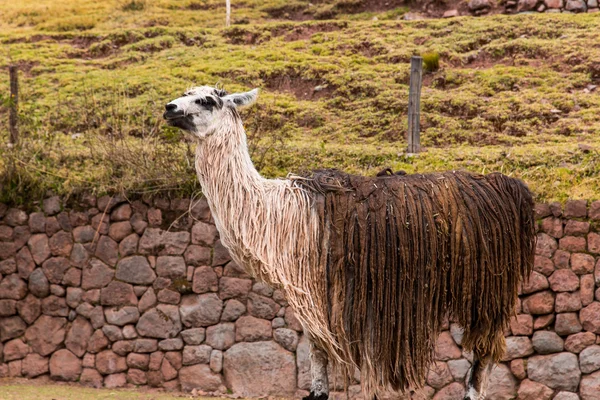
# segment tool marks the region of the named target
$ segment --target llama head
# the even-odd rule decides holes
[[[252,104],[256,99],[258,95],[258,89],[243,93],[227,94],[224,90],[207,86],[201,86],[190,89],[182,96],[168,103],[165,107],[166,110],[163,116],[171,126],[177,127],[189,132],[198,138],[203,139],[215,132],[215,128],[221,123],[224,118],[237,115],[235,108]]]

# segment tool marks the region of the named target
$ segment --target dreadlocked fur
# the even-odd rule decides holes
[[[242,121],[234,106],[236,99],[219,109],[219,120],[200,135],[196,152],[196,169],[222,241],[236,263],[253,276],[283,290],[289,303],[311,341],[324,351],[334,367],[350,375],[359,367],[364,394],[371,397],[381,390],[403,390],[423,387],[441,322],[447,315],[464,327],[463,347],[498,361],[504,352],[504,331],[513,312],[519,284],[531,271],[535,236],[531,194],[520,181],[498,174],[483,176],[461,172],[421,175],[391,174],[391,170],[372,178],[348,175],[334,170],[318,171],[310,176],[276,180],[265,179],[256,171],[249,156]],[[207,92],[204,88],[198,88],[193,96]],[[172,102],[185,105],[186,99]],[[243,95],[235,98],[244,103]]]
[[[337,340],[338,357],[361,370],[361,381],[367,393],[377,393],[378,389],[389,388],[402,391],[423,386],[443,319],[448,316],[464,328],[463,348],[487,355],[490,362],[499,362],[505,351],[504,330],[513,314],[519,284],[531,272],[535,239],[532,196],[521,181],[500,174],[478,175],[462,172],[452,172],[421,175],[381,175],[374,178],[348,175],[334,170],[316,171],[309,179],[298,180],[298,185],[313,194],[319,218],[319,235],[327,237],[327,246],[321,249],[326,255],[317,280],[322,283],[319,301],[328,319],[328,329]]]

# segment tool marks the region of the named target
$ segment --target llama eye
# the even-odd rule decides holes
[[[195,104],[199,105],[203,106],[201,105],[206,105],[206,101],[205,103],[204,99],[197,99],[196,101],[195,99]]]

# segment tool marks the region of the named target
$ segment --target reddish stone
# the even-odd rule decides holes
[[[575,292],[570,292],[558,293],[556,296],[555,307],[555,311],[558,313],[579,311],[582,307],[582,305],[579,291]]]
[[[207,246],[213,246],[215,242],[218,233],[216,227],[213,225],[199,221],[194,224],[192,231],[192,243]]]
[[[112,211],[111,216],[111,220],[114,221],[126,221],[130,219],[132,214],[132,209],[130,205],[128,204],[122,204]]]
[[[217,292],[219,285],[219,281],[217,276],[212,267],[202,266],[195,269],[193,279],[192,289],[194,293],[205,293],[211,291]]]
[[[440,389],[454,380],[445,362],[435,361],[430,367],[427,377],[427,384],[436,389]]]
[[[66,337],[65,344],[66,348],[70,350],[74,354],[79,357],[82,357],[86,352],[91,337],[93,333],[93,329],[89,321],[80,316],[75,319]]]
[[[62,284],[65,286],[70,287],[76,287],[80,286],[81,282],[81,270],[77,268],[71,268],[69,269],[68,269],[63,278]]]
[[[85,368],[94,368],[95,364],[95,356],[94,354],[86,353],[83,358],[82,365]]]
[[[510,362],[510,368],[511,372],[515,377],[519,379],[523,379],[527,377],[526,376],[525,363],[523,359],[515,359]]]
[[[582,399],[587,400],[594,400],[598,399],[598,393],[600,393],[600,371],[595,372],[595,373],[585,376],[581,379],[580,392]]]
[[[239,301],[235,299],[229,299],[226,304],[221,317],[221,320],[224,321],[232,322],[236,320],[246,312],[246,308],[244,304]]]
[[[153,227],[159,227],[162,223],[162,213],[160,209],[152,208],[150,208],[147,213],[148,221],[150,226]]]
[[[28,215],[24,211],[14,208],[9,208],[4,217],[4,222],[8,225],[13,227],[26,224],[28,219]]]
[[[126,360],[127,364],[130,368],[136,368],[144,371],[148,369],[150,358],[151,357],[147,354],[129,353]]]
[[[127,370],[126,357],[119,356],[110,350],[106,350],[101,352],[96,355],[96,369],[103,375],[113,374],[115,373],[122,372]]]
[[[548,354],[555,353],[563,351],[564,347],[564,342],[554,331],[536,331],[533,336],[532,341],[533,346],[535,351],[539,354]]]
[[[127,306],[122,307],[112,307],[103,309],[107,323],[119,326],[123,326],[129,324],[136,323],[139,319],[140,315],[139,311],[137,307]]]
[[[521,384],[518,391],[518,399],[523,400],[550,400],[554,392],[552,389],[540,383],[525,379]]]
[[[27,284],[23,280],[19,278],[18,274],[12,274],[5,277],[0,283],[0,299],[8,299],[19,300],[23,298],[27,295]]]
[[[49,372],[49,359],[38,354],[33,353],[27,355],[22,362],[22,373],[24,377],[29,378],[34,378],[40,375],[45,374]]]
[[[188,265],[199,266],[207,265],[211,265],[211,248],[197,245],[189,245],[185,251],[184,256],[185,260]]]
[[[49,238],[50,237],[62,229],[56,217],[52,216],[53,217],[47,217],[46,220],[46,234]]]
[[[45,227],[46,219],[44,213],[38,212],[30,214],[28,223],[29,225],[30,231],[33,233],[44,233],[45,231]]]
[[[259,295],[255,293],[250,293],[248,296],[248,302],[247,304],[248,312],[253,316],[264,319],[271,320],[276,316],[280,308],[280,307],[276,302],[269,298]]]
[[[125,386],[127,382],[127,375],[124,373],[120,373],[118,374],[113,374],[109,375],[104,378],[104,386],[107,388],[120,388]]]
[[[232,323],[222,323],[206,328],[206,343],[210,346],[215,349],[221,350],[225,350],[232,346],[235,342],[236,337],[235,330],[235,325]]]
[[[47,260],[43,263],[42,268],[49,282],[55,284],[61,284],[65,273],[70,266],[68,259],[61,257],[54,257]]]
[[[519,336],[523,335],[525,336],[533,334],[533,319],[531,315],[525,314],[520,314],[515,317],[511,318],[510,325],[511,330],[514,335]]]
[[[566,269],[556,271],[550,276],[549,281],[551,289],[555,292],[568,292],[577,290],[579,287],[579,278],[573,271]]]
[[[124,356],[124,357],[135,350],[135,342],[131,340],[121,340],[114,342],[111,348],[116,354],[120,356]]]
[[[593,220],[600,220],[600,200],[591,203],[589,211],[589,218]]]
[[[100,352],[108,347],[109,343],[108,339],[102,331],[101,329],[97,329],[91,336],[88,341],[87,351],[94,354]]]
[[[559,247],[560,249],[572,252],[581,252],[586,251],[586,239],[583,237],[570,236],[566,236],[559,240]]]
[[[169,361],[165,358],[162,363],[161,366],[160,370],[164,380],[169,381],[176,378],[178,374],[176,369],[171,365]]]
[[[433,400],[461,400],[464,398],[465,392],[464,386],[457,382],[455,382],[446,386],[440,390],[433,396]]]
[[[43,356],[47,356],[56,350],[63,342],[65,338],[65,331],[66,319],[64,318],[52,317],[45,315],[41,315],[27,330],[25,334],[28,343],[35,352]]]
[[[73,241],[70,233],[62,231],[55,233],[49,240],[48,243],[51,252],[54,256],[69,257],[73,246]]]
[[[51,252],[48,243],[48,237],[44,234],[37,234],[31,236],[28,241],[28,246],[31,253],[33,259],[37,265],[41,265],[49,256],[50,258]]]
[[[118,250],[118,244],[112,239],[108,236],[102,235],[99,240],[96,247],[95,256],[104,262],[108,265],[113,266],[116,264],[119,259]]]
[[[593,232],[589,234],[587,238],[588,242],[588,249],[590,253],[599,254],[600,254],[600,234]]]
[[[195,389],[206,392],[214,392],[220,389],[223,384],[221,375],[212,372],[207,364],[199,364],[182,368],[179,372],[179,380],[183,391],[189,392]],[[272,382],[267,386],[265,388],[264,393],[268,393],[268,389],[273,385],[278,386],[278,382]],[[295,373],[295,368],[293,372]]]
[[[549,8],[552,9],[558,9],[563,8],[563,0],[544,0],[545,5]]]
[[[159,370],[161,364],[164,357],[164,353],[162,352],[155,352],[150,355],[149,368],[151,370]]]
[[[580,282],[580,294],[582,306],[586,306],[592,303],[594,299],[594,287],[595,289],[594,276],[591,274],[581,276]]]
[[[110,225],[109,232],[108,234],[114,241],[119,242],[132,233],[133,231],[130,221],[123,221],[121,222],[117,222]]]
[[[445,361],[453,359],[457,359],[461,358],[462,353],[460,349],[459,349],[449,331],[444,331],[439,335],[436,343],[435,352],[435,360]],[[297,336],[295,331],[290,330],[286,328],[286,331],[291,331]]]
[[[89,243],[93,241],[96,234],[95,230],[92,226],[86,225],[85,226],[81,226],[74,228],[73,233],[74,243]]]
[[[118,262],[116,273],[116,278],[125,282],[141,285],[145,285],[152,284],[156,278],[156,275],[154,271],[151,267],[146,257],[140,256],[131,256],[123,259]]]
[[[581,236],[585,236],[589,231],[590,227],[590,223],[588,222],[573,220],[568,220],[565,229],[565,235]]]
[[[22,360],[16,360],[8,363],[8,376],[11,377],[20,377],[22,373]]]
[[[565,350],[569,352],[577,354],[581,352],[585,348],[594,344],[596,340],[596,334],[589,332],[583,332],[569,335],[565,341]]]
[[[204,364],[208,364],[210,360],[210,355],[212,350],[210,346],[204,344],[197,346],[185,346],[183,350],[182,363],[183,365]]]
[[[238,319],[235,324],[236,328],[236,342],[250,342],[266,340],[270,340],[272,336],[272,330],[270,321],[249,316],[243,316]]]
[[[585,218],[587,215],[587,200],[568,200],[565,205],[564,215],[568,218]]]
[[[107,285],[112,281],[114,274],[114,270],[109,267],[101,261],[96,259],[92,259],[87,267],[83,268],[82,281],[82,289],[89,289],[101,288]]]
[[[543,384],[553,389],[575,391],[578,386],[581,374],[579,369],[577,355],[564,352],[555,354],[542,356],[534,356],[529,358],[527,367],[528,377],[532,380]]]
[[[224,300],[236,297],[240,298],[245,299],[249,292],[252,286],[252,281],[248,279],[231,278],[227,277],[220,278],[219,287],[219,297]]]
[[[213,259],[212,266],[219,266],[224,265],[231,261],[231,257],[227,248],[222,245],[221,240],[217,240],[214,246],[213,253]]]
[[[158,276],[173,279],[185,278],[187,269],[184,258],[180,256],[159,256],[156,261],[156,272]]]
[[[558,269],[564,269],[569,268],[570,265],[569,261],[570,262],[571,253],[567,251],[562,250],[558,249],[560,250],[556,250],[552,259],[555,267]]]
[[[548,235],[544,233],[539,233],[537,237],[536,254],[547,257],[552,257],[558,246],[555,239]]]
[[[158,347],[156,339],[143,339],[139,338],[141,339],[136,339],[134,342],[134,351],[138,353],[151,353],[156,351]]]
[[[18,312],[16,307],[18,301],[10,299],[6,299],[4,300],[0,300],[0,317],[6,317],[14,315]]]
[[[209,294],[183,296],[179,309],[182,321],[186,327],[201,327],[213,325],[219,322],[223,306],[223,302],[213,293],[207,293]]]
[[[523,301],[523,312],[526,313],[535,315],[546,314],[552,313],[554,309],[554,294],[549,291],[544,291],[533,294],[527,297]]]
[[[76,227],[85,225],[88,223],[89,219],[86,213],[85,212],[71,211],[69,213],[69,220],[72,227]]]
[[[586,331],[592,332],[600,335],[600,302],[594,302],[584,308],[580,312],[580,316],[583,327]]]
[[[162,231],[161,229],[149,228],[145,230],[139,242],[139,252],[143,254],[174,255],[182,255],[190,242],[190,233],[185,231],[175,232]]]
[[[121,257],[125,257],[133,255],[137,252],[137,248],[139,240],[139,236],[134,232],[126,237],[120,242],[119,247],[119,252]]]
[[[67,317],[69,313],[69,309],[66,303],[66,299],[64,298],[52,295],[42,300],[42,314],[58,317]]]
[[[533,271],[528,280],[523,282],[522,291],[523,294],[528,294],[540,291],[548,288],[549,286],[547,278],[542,274],[538,272]],[[538,256],[536,259],[540,257]],[[554,268],[551,269],[554,270]]]
[[[560,335],[564,336],[580,332],[582,330],[582,326],[578,318],[577,313],[562,313],[556,315],[555,332]]]
[[[549,217],[542,220],[541,226],[541,230],[551,236],[555,238],[561,238],[563,235],[563,224],[561,218]]]
[[[26,355],[29,354],[30,350],[29,346],[19,339],[14,339],[5,343],[3,352],[4,358],[4,362],[7,362],[11,361],[25,358]]]
[[[151,308],[155,306],[157,302],[157,299],[154,290],[155,289],[149,288],[144,293],[139,302],[138,309],[139,307],[140,312],[144,312]]]
[[[134,306],[138,304],[137,296],[134,293],[132,285],[123,282],[113,281],[106,287],[101,289],[100,296],[100,301],[102,305],[109,306],[123,306],[130,305]]]
[[[31,324],[38,318],[41,313],[41,302],[38,298],[31,294],[29,294],[25,299],[19,301],[16,305],[19,315],[27,324]]]
[[[0,318],[0,342],[4,342],[10,339],[16,338],[22,336],[26,329],[26,325],[20,317],[16,316],[12,316],[5,318]]]
[[[42,269],[38,268],[31,273],[29,277],[29,284],[28,288],[31,293],[40,298],[48,296],[50,292],[49,283]]]
[[[171,304],[175,305],[179,303],[181,297],[180,293],[177,292],[169,289],[163,289],[158,292],[158,294],[157,298],[160,303]]]
[[[511,336],[506,338],[506,352],[503,358],[503,361],[509,361],[516,358],[522,358],[532,354],[534,350],[533,349],[531,341],[528,337],[520,336]]]
[[[149,386],[154,387],[161,387],[163,383],[163,379],[162,374],[161,372],[157,370],[158,371],[151,370],[153,371],[149,371],[146,373],[148,384]]]
[[[176,337],[181,330],[182,326],[178,307],[170,305],[160,305],[143,314],[136,326],[136,330],[141,336],[164,339]]]
[[[571,257],[571,268],[576,274],[581,275],[591,273],[593,273],[594,269],[594,262],[595,262],[594,258],[588,254],[580,253],[574,253]]]
[[[146,374],[145,372],[139,369],[130,368],[127,373],[127,382],[128,382],[134,385],[144,385],[147,383],[147,379]]]
[[[223,275],[227,277],[241,278],[245,279],[249,279],[252,277],[246,273],[243,269],[243,268],[233,262],[230,262],[225,266],[224,270]]]
[[[76,382],[79,378],[82,370],[81,360],[67,349],[61,349],[52,354],[49,364],[50,376],[56,380]]]
[[[205,337],[205,328],[195,328],[191,329],[188,329],[181,332],[181,336],[187,345],[199,345],[204,341]]]

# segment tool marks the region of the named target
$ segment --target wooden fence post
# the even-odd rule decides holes
[[[9,66],[10,84],[10,93],[9,106],[10,108],[9,121],[10,143],[14,145],[18,142],[18,129],[17,125],[18,121],[18,73],[17,66]]]
[[[419,153],[421,149],[420,142],[420,102],[422,81],[423,61],[422,57],[416,56],[411,56],[410,79],[409,97],[408,114],[408,153]]]

